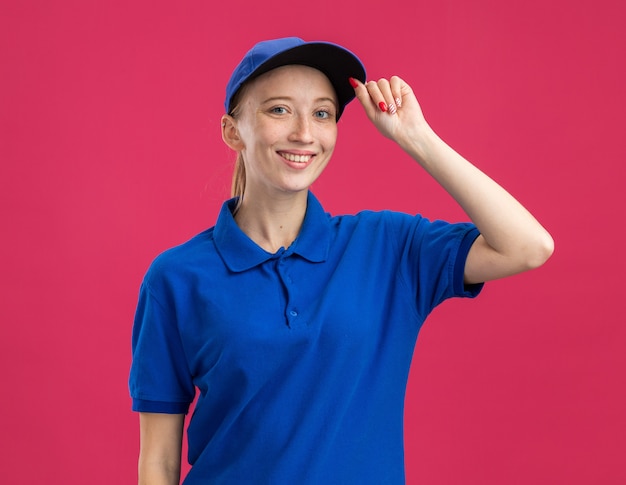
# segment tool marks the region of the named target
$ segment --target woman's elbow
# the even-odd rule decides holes
[[[552,236],[547,231],[543,231],[535,240],[526,247],[526,251],[525,264],[528,270],[535,269],[543,265],[553,254],[555,245]]]

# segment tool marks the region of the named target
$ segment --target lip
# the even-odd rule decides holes
[[[297,170],[301,170],[306,168],[312,163],[316,156],[314,152],[309,151],[293,150],[281,150],[276,152],[281,158],[285,164]],[[301,160],[303,158],[309,158],[305,161]]]

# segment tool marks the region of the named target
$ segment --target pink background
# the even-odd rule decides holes
[[[626,335],[623,288],[626,261],[624,140],[626,100],[626,12],[622,0],[504,2],[492,0],[403,1],[231,2],[184,1],[4,0],[0,8],[0,207],[2,263],[0,283],[0,362],[2,370],[0,409],[0,481],[9,484],[135,484],[139,420],[131,411],[127,388],[132,317],[141,278],[154,255],[212,225],[222,200],[227,197],[233,158],[218,136],[224,87],[237,59],[257,40],[287,35],[340,42],[361,55],[371,79],[398,73],[413,85],[428,119],[441,136],[517,196],[552,231],[557,248],[552,260],[540,270],[488,285],[478,301],[451,301],[435,311],[420,335],[409,385],[406,410],[406,455],[408,484],[626,484]],[[336,155],[314,190],[331,213],[388,208],[454,220],[466,218],[452,200],[397,148],[377,135],[355,103],[343,116]]]

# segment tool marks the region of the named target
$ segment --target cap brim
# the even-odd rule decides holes
[[[273,69],[287,65],[305,65],[319,70],[327,76],[334,88],[338,99],[338,119],[347,104],[355,97],[354,90],[348,81],[350,77],[366,82],[366,73],[364,67],[360,61],[352,52],[338,45],[326,42],[309,42],[286,50],[275,55],[257,67],[253,73],[248,77],[247,82]]]

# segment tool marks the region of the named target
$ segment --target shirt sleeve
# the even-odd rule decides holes
[[[195,391],[173,309],[163,304],[145,279],[141,286],[132,335],[132,361],[129,380],[129,389],[133,401],[132,406],[133,411],[178,414],[187,413],[194,397]]]
[[[484,284],[465,285],[464,280],[465,263],[470,249],[480,232],[472,223],[450,223],[443,221],[430,221],[420,216],[392,215],[396,220],[394,224],[398,238],[398,247],[400,254],[400,273],[414,294],[418,312],[425,318],[438,304],[451,297],[477,297]]]

